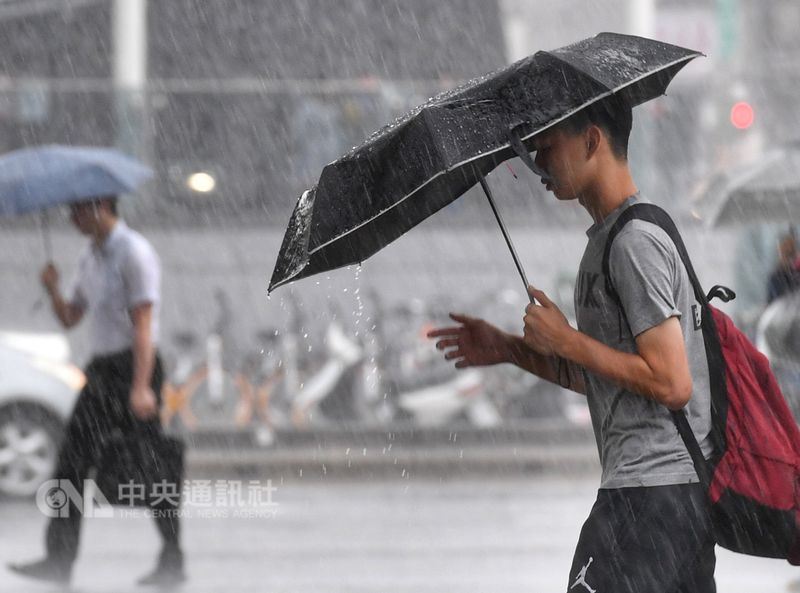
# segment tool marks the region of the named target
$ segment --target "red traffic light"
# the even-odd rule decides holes
[[[738,129],[743,130],[749,128],[754,123],[755,115],[753,107],[747,102],[743,101],[735,103],[731,109],[730,116],[731,124]]]

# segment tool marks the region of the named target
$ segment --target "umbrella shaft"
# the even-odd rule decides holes
[[[479,182],[484,192],[499,225],[502,233],[524,285],[527,294],[529,283],[514,246],[509,233],[501,216],[498,210],[492,194],[485,177],[481,174],[479,177]]]
[[[47,212],[42,211],[40,214],[40,229],[42,237],[46,262],[52,262],[52,243],[49,230],[49,220]]]

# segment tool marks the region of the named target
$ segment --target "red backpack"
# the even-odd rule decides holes
[[[715,538],[719,545],[734,551],[752,555],[787,559],[792,565],[800,565],[800,432],[766,359],[726,315],[708,303],[714,296],[728,303],[736,295],[726,287],[715,286],[708,295],[704,294],[678,230],[668,214],[656,205],[645,203],[632,205],[622,212],[610,231],[604,250],[603,269],[608,294],[619,304],[619,299],[610,278],[608,263],[612,242],[621,229],[632,219],[644,220],[657,225],[669,235],[678,250],[693,286],[696,298],[702,307],[702,328],[709,367],[711,391],[711,439],[714,453],[706,460],[683,410],[672,412],[673,421],[689,452],[699,478],[708,495]]]

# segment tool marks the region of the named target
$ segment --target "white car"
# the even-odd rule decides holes
[[[69,362],[69,349],[65,336],[58,334],[39,334],[0,332],[0,494],[15,496],[32,496],[42,482],[52,477],[62,432],[85,380],[81,370]]]

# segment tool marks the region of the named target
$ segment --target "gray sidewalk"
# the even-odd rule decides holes
[[[529,593],[565,591],[573,548],[581,525],[592,504],[597,481],[596,473],[577,479],[536,476],[523,478],[495,477],[459,479],[422,478],[409,471],[403,476],[381,479],[343,480],[256,474],[262,482],[273,479],[276,516],[211,518],[198,516],[197,508],[183,507],[195,513],[185,521],[184,537],[190,580],[181,590],[192,592],[223,592],[460,593]],[[73,586],[74,591],[121,593],[139,590],[131,583],[151,567],[158,541],[152,521],[143,518],[87,519]],[[800,577],[800,571],[781,561],[756,559],[720,550],[717,574],[719,593],[782,593],[792,578]],[[4,502],[0,506],[3,529],[0,538],[0,556],[4,561],[34,558],[41,554],[44,518],[32,503]],[[24,593],[54,589],[21,580],[0,568],[0,591]],[[194,480],[219,477],[195,472],[189,477]]]
[[[470,428],[396,428],[392,430],[338,427],[308,431],[275,431],[268,442],[259,437],[258,431],[207,431],[195,433],[187,441],[189,445],[188,464],[193,471],[218,472],[257,472],[275,475],[334,477],[393,476],[401,474],[403,470],[419,475],[449,476],[538,474],[543,472],[573,475],[598,470],[597,450],[590,427],[548,421],[490,430]]]

